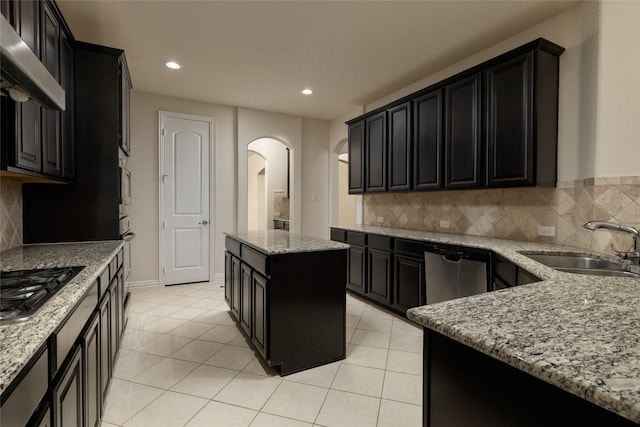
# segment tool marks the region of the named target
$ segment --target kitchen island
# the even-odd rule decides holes
[[[257,231],[226,233],[225,274],[225,298],[230,308],[231,314],[266,362],[284,375],[343,359],[346,355],[345,342],[346,310],[346,270],[348,245],[301,235],[280,230]]]

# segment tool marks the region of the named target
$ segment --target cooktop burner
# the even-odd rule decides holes
[[[37,310],[68,282],[80,272],[85,267],[62,267],[56,268],[25,270],[16,271],[0,272],[0,325],[10,323],[27,320],[35,314]]]

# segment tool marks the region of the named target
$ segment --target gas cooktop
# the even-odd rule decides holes
[[[51,298],[68,282],[80,272],[84,267],[61,267],[55,268],[0,272],[0,325],[28,320]]]

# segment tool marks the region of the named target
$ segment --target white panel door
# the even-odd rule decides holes
[[[163,116],[162,143],[164,157],[162,174],[163,206],[163,269],[166,285],[209,281],[209,241],[210,237],[209,224],[209,172],[210,122],[179,117]]]

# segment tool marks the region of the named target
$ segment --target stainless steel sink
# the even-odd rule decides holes
[[[543,254],[525,254],[526,256],[549,267],[559,271],[582,274],[622,277],[640,278],[640,274],[626,271],[622,265],[616,264],[597,257],[575,255]]]

